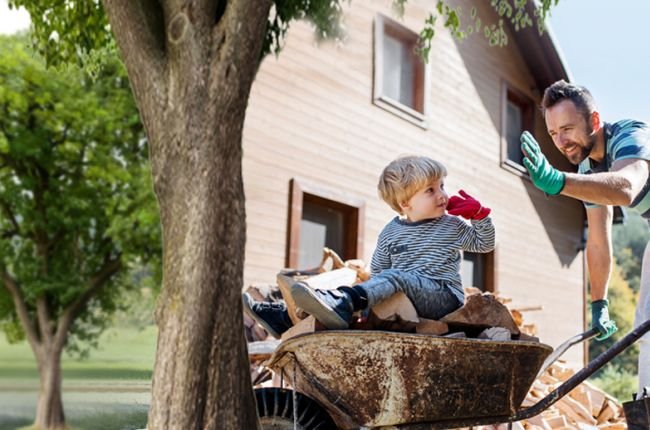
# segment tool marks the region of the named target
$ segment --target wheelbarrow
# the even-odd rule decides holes
[[[263,388],[255,390],[262,429],[290,429],[309,430],[379,428],[406,430],[444,429],[513,422],[533,417],[552,405],[650,330],[650,319],[632,331],[545,397],[532,406],[519,409],[535,379],[570,346],[595,336],[597,332],[593,329],[570,339],[554,351],[549,345],[526,341],[497,341],[378,331],[323,331],[301,335],[281,342],[266,365],[289,380],[293,390],[281,388]]]

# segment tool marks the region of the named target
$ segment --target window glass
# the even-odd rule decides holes
[[[385,95],[415,110],[413,97],[414,89],[414,78],[413,63],[409,51],[411,46],[392,36],[385,34],[383,46],[384,48],[384,59],[383,70],[384,74],[383,87],[383,91]]]
[[[523,123],[523,115],[521,107],[509,100],[507,103],[506,136],[507,146],[507,153],[508,159],[520,165],[523,165],[523,155],[520,146],[520,138],[521,134],[524,130]]]
[[[478,288],[482,291],[486,291],[485,274],[485,254],[478,253],[464,252],[463,255],[463,259],[461,263],[461,274],[463,287],[474,287]]]
[[[300,224],[300,236],[299,263],[298,268],[310,268],[318,265],[322,258],[324,246],[330,248],[341,256],[345,256],[344,241],[344,215],[342,212],[314,202],[306,201],[303,204],[302,218]]]

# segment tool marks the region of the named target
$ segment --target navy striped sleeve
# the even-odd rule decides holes
[[[495,246],[495,229],[490,217],[487,217],[477,221],[472,221],[470,226],[464,222],[460,222],[460,235],[464,251],[484,253],[492,251]]]
[[[382,271],[391,267],[391,262],[387,247],[388,247],[387,242],[385,237],[387,228],[385,227],[383,231],[380,234],[378,238],[375,250],[372,257],[370,266],[371,272],[371,276],[375,276]]]

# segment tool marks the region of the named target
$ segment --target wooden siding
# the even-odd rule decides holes
[[[525,321],[537,323],[542,341],[554,346],[583,330],[583,253],[578,250],[582,232],[583,211],[580,204],[565,197],[547,198],[526,179],[500,166],[503,82],[539,103],[543,88],[535,88],[532,71],[528,69],[513,40],[505,48],[491,48],[482,36],[474,36],[462,42],[455,41],[441,25],[434,39],[429,63],[430,83],[426,102],[428,128],[423,129],[373,104],[373,23],[377,12],[392,17],[391,1],[356,0],[346,5],[345,23],[348,31],[348,41],[340,46],[330,42],[317,45],[311,27],[306,23],[293,23],[285,47],[278,59],[272,56],[264,60],[253,88],[244,131],[244,176],[247,216],[245,283],[272,283],[285,260],[290,178],[301,178],[366,202],[364,259],[369,262],[378,232],[395,214],[377,197],[376,184],[378,176],[385,165],[399,155],[411,153],[428,155],[441,161],[448,167],[447,189],[454,193],[461,187],[492,208],[498,243],[496,266],[498,292],[513,299],[513,306],[543,305],[544,311],[525,313]],[[422,2],[408,2],[402,24],[418,32],[427,14]],[[552,161],[570,169],[548,140],[544,140]],[[566,354],[572,365],[582,365],[583,351],[579,347]],[[535,136],[546,136],[542,116],[536,111]],[[460,1],[464,11],[469,11],[470,2]],[[492,12],[488,4],[481,13]]]

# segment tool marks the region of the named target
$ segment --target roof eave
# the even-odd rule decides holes
[[[540,36],[536,23],[524,29],[514,30],[514,26],[508,21],[514,39],[524,60],[528,65],[535,80],[537,87],[542,91],[554,82],[561,79],[571,82],[573,78],[567,63],[564,58],[563,54],[559,45],[547,20],[544,31]],[[534,16],[534,7],[530,1],[527,5],[527,10],[530,16]]]

